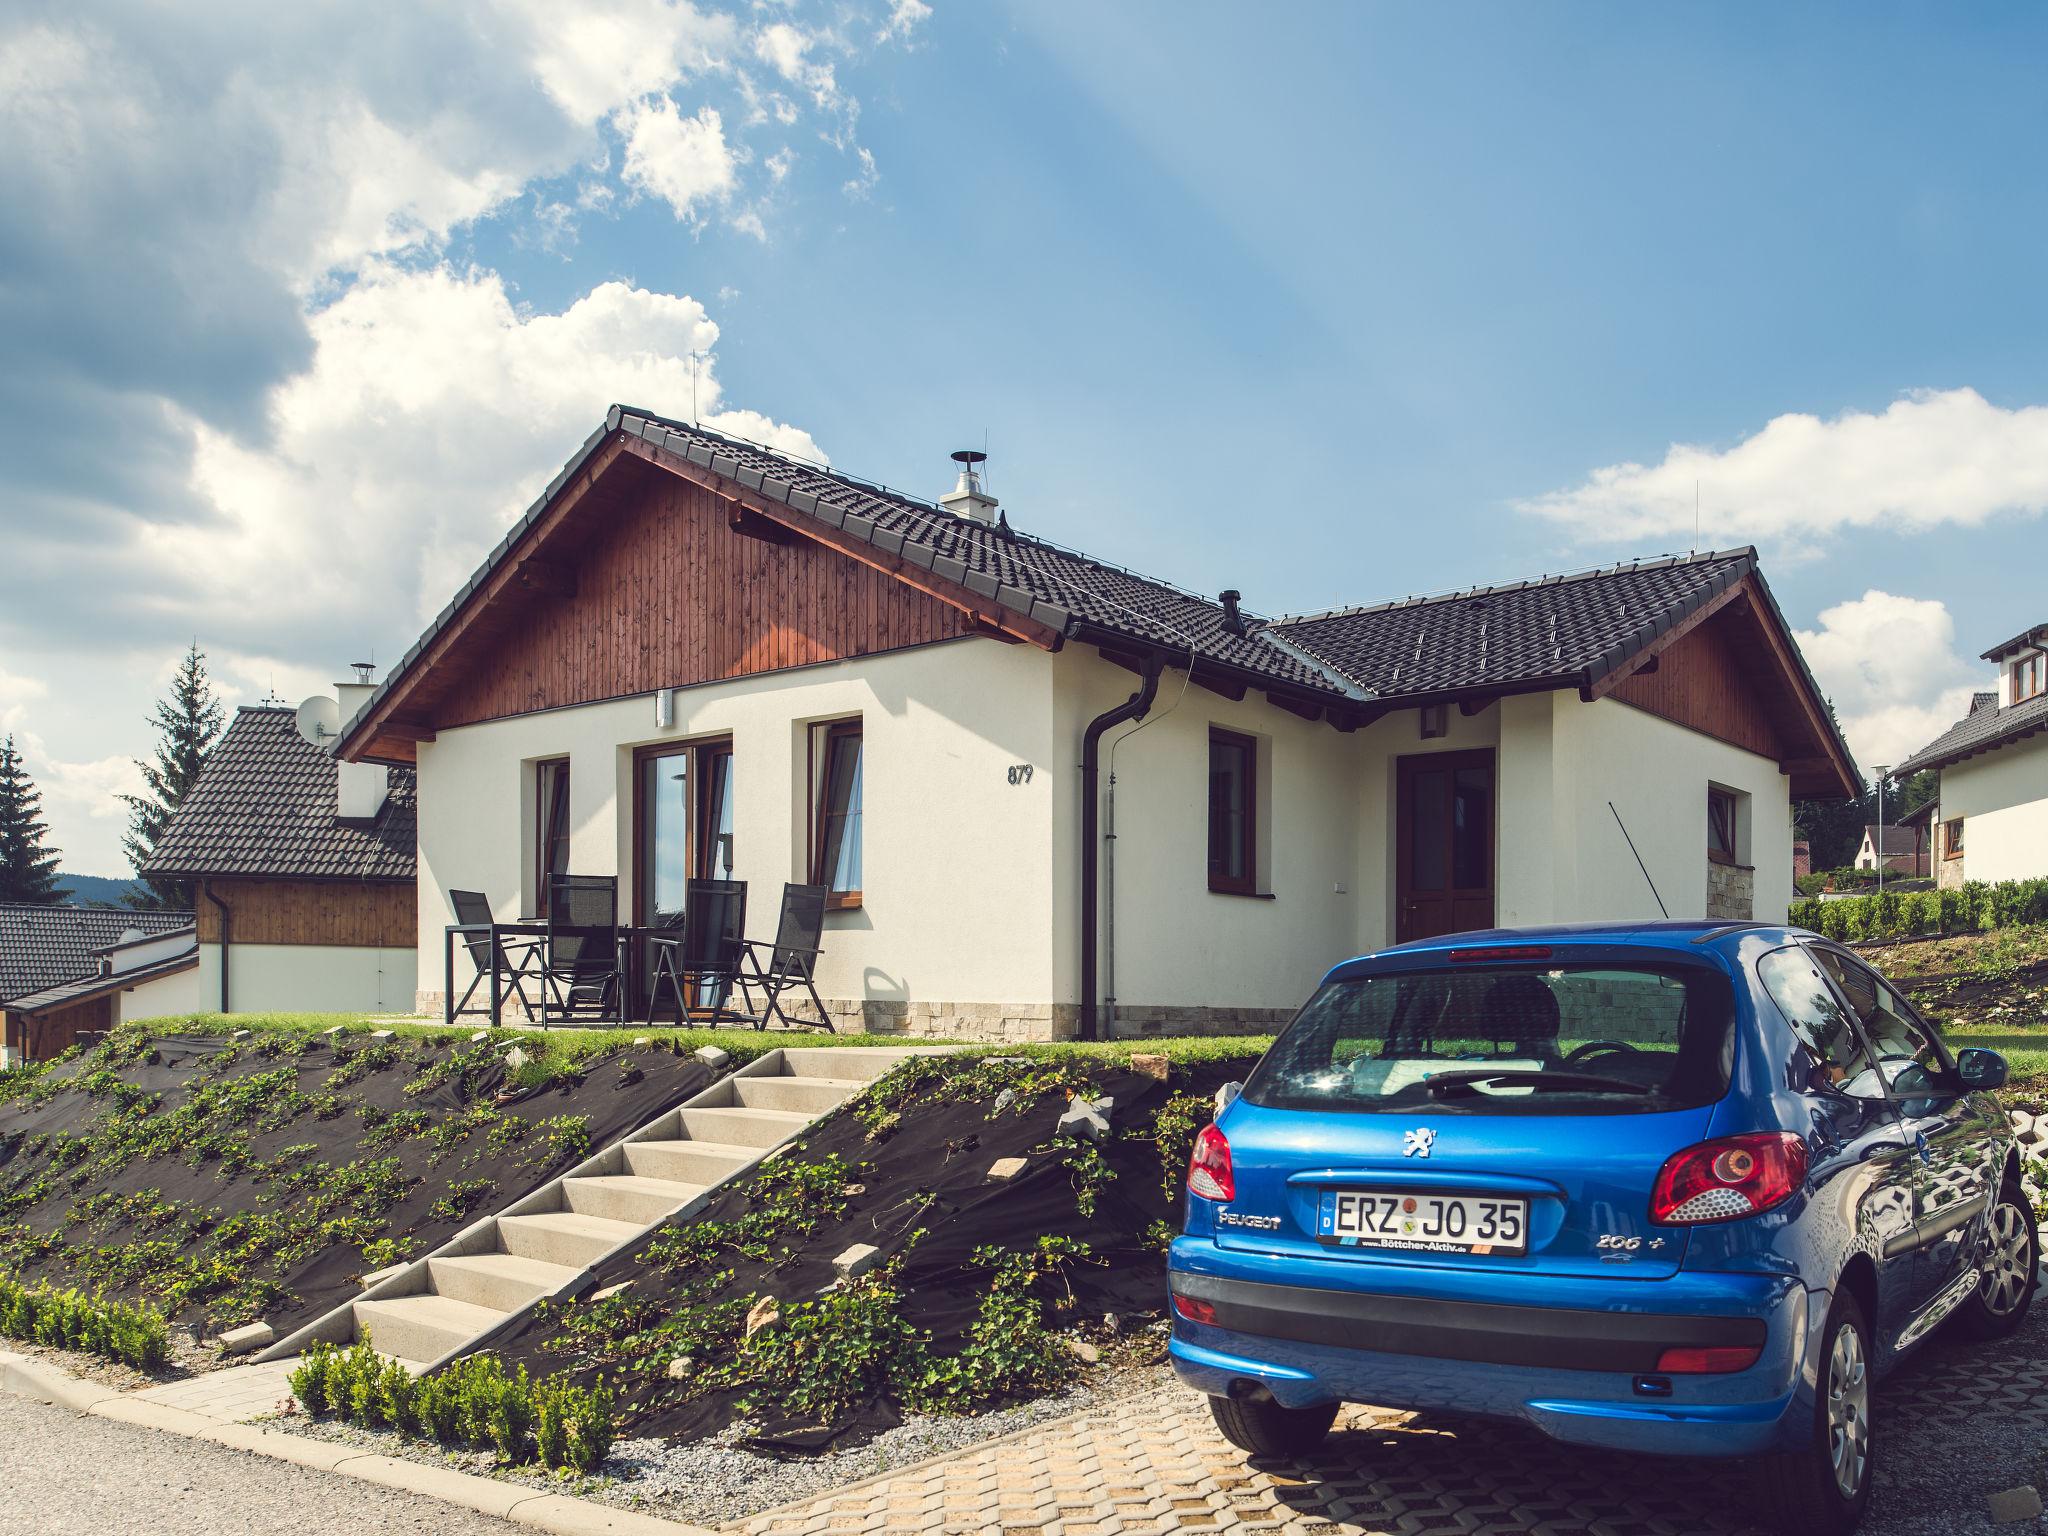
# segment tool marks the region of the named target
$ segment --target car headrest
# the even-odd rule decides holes
[[[1524,972],[1505,975],[1494,979],[1486,991],[1476,1035],[1519,1044],[1540,1044],[1557,1041],[1561,1027],[1561,1012],[1554,991],[1540,976]]]

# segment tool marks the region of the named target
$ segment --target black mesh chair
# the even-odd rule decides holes
[[[614,1021],[622,1018],[623,980],[619,964],[620,936],[617,920],[617,882],[613,877],[556,875],[550,881],[546,940],[541,960],[542,1023]]]
[[[726,1006],[738,977],[744,946],[746,882],[720,879],[692,879],[686,882],[684,923],[680,936],[657,934],[649,936],[652,964],[647,1017],[653,1022],[666,987],[678,1022],[707,1017],[708,1022],[759,1022]]]
[[[494,965],[529,1016],[538,1013],[538,1005],[526,992],[528,982],[538,982],[541,972],[539,962],[541,943],[538,937],[498,938],[494,957],[491,936],[485,932],[464,933],[463,940],[477,972],[450,1017],[489,1013],[488,1002],[471,1008],[471,999],[486,985]],[[495,920],[488,897],[482,892],[450,889],[449,896],[458,924],[466,928],[488,928]]]
[[[753,987],[762,988],[766,1001],[766,1011],[755,1015],[756,1028],[765,1028],[770,1017],[791,1028],[819,1028],[831,1033],[832,1023],[814,984],[814,972],[822,941],[823,920],[829,893],[826,886],[786,883],[775,941],[746,941],[739,984],[749,1012],[753,1012]],[[783,994],[798,987],[807,992],[819,1016],[816,1021],[791,1017],[780,1002]]]

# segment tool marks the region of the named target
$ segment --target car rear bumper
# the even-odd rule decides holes
[[[1180,1379],[1208,1394],[1223,1396],[1267,1393],[1288,1407],[1338,1399],[1395,1408],[1521,1420],[1562,1442],[1654,1454],[1737,1457],[1804,1441],[1813,1420],[1803,1371],[1809,1331],[1825,1312],[1798,1282],[1783,1276],[1686,1274],[1648,1282],[1545,1281],[1546,1306],[1487,1299],[1387,1294],[1263,1276],[1248,1278],[1174,1265],[1172,1290],[1216,1309],[1211,1324],[1175,1317],[1171,1356]],[[1755,1344],[1762,1353],[1749,1369],[1722,1374],[1659,1374],[1655,1364],[1667,1347]]]

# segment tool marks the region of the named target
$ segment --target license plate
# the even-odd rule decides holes
[[[1317,1233],[1320,1240],[1333,1245],[1513,1256],[1527,1252],[1528,1201],[1519,1198],[1396,1191],[1377,1192],[1337,1190],[1321,1194]]]

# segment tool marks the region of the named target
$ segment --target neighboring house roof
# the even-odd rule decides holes
[[[1890,857],[1915,854],[1918,846],[1917,835],[1911,826],[1866,824],[1864,828],[1864,841],[1878,851],[1879,856]]]
[[[104,971],[96,969],[75,979],[57,984],[13,999],[7,1004],[9,1011],[30,1014],[71,1006],[196,968],[198,961],[196,933],[188,913],[186,932],[190,942],[178,952],[153,962],[123,970]]]
[[[1567,686],[1597,697],[1626,667],[1745,586],[1776,630],[1815,735],[1814,754],[1847,794],[1858,785],[1852,760],[1759,573],[1753,549],[1639,562],[1570,575],[1268,622],[1246,611],[1244,633],[1232,633],[1219,602],[1013,530],[961,517],[928,501],[709,430],[617,405],[344,728],[336,751],[348,757],[387,756],[399,725],[430,738],[427,722],[403,719],[404,703],[425,667],[456,643],[465,612],[491,601],[518,601],[524,564],[545,568],[539,556],[560,509],[619,453],[716,486],[736,503],[826,541],[853,548],[916,584],[966,595],[993,624],[1052,648],[1069,639],[1191,668],[1197,681],[1227,689],[1261,688],[1277,701],[1350,728],[1396,705]]]
[[[1980,654],[1980,659],[1995,660],[2009,652],[2024,646],[2040,643],[2044,638],[2048,638],[2048,625],[2035,625]]]
[[[1939,801],[1930,799],[1901,817],[1901,824],[1910,827],[1916,827],[1931,820],[1938,810]]]
[[[125,933],[160,934],[194,925],[194,913],[179,911],[0,904],[0,1005],[13,1006],[13,999],[98,972],[98,952],[118,942]]]
[[[2015,743],[2048,729],[2048,694],[2044,694],[2005,708],[1976,709],[1892,770],[1896,778],[1931,768],[1946,768],[1974,756]]]
[[[391,881],[413,880],[416,866],[416,796],[413,770],[391,768],[388,796],[375,819],[365,822],[343,820],[336,814],[339,764],[329,752],[300,736],[292,708],[244,705],[210,753],[198,779],[171,818],[150,859],[145,873],[163,878],[233,877]]]

